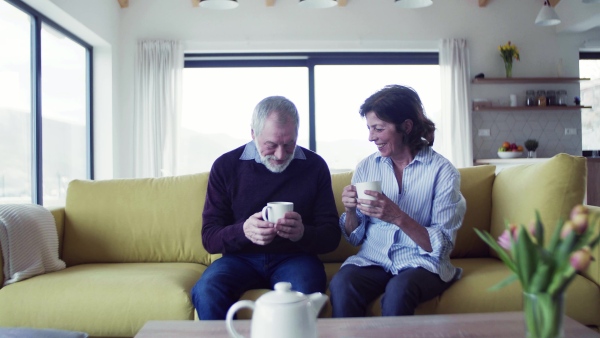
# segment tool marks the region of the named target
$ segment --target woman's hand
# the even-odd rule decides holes
[[[399,206],[382,193],[374,191],[366,190],[365,194],[375,197],[375,200],[362,199],[358,200],[358,208],[364,215],[376,218],[386,222],[399,225],[402,217],[407,215],[401,210]]]
[[[357,205],[357,194],[355,186],[351,185],[347,185],[349,186],[344,187],[342,194],[342,202],[345,208],[346,213],[347,212],[355,212]]]

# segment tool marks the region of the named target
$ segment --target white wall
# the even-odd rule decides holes
[[[498,46],[510,40],[520,48],[522,60],[513,65],[513,76],[556,76],[562,61],[562,76],[578,76],[578,53],[585,40],[598,36],[597,32],[576,32],[600,25],[600,4],[582,4],[580,0],[562,0],[556,8],[559,16],[564,15],[564,23],[555,27],[541,27],[533,25],[543,0],[491,0],[485,8],[479,8],[477,0],[435,0],[433,6],[417,10],[405,10],[395,7],[392,0],[348,0],[347,6],[316,10],[300,8],[295,0],[276,0],[274,7],[265,7],[265,0],[239,0],[240,5],[236,10],[218,11],[192,7],[191,0],[129,0],[129,8],[117,9],[117,0],[51,0],[107,42],[112,54],[112,107],[115,177],[129,177],[133,175],[132,121],[133,103],[133,70],[136,42],[141,39],[173,39],[184,41],[188,51],[224,52],[233,51],[373,51],[436,50],[438,41],[443,38],[467,38],[470,51],[472,75],[482,72],[488,77],[503,76],[503,64],[497,50]],[[101,114],[108,113],[102,108]]]

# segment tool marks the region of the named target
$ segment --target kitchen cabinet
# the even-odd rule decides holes
[[[587,178],[587,204],[589,205],[600,206],[600,158],[587,158],[587,167],[588,171]]]
[[[528,77],[526,78],[475,78],[472,80],[472,84],[483,85],[487,84],[492,85],[513,85],[536,84],[574,84],[583,81],[591,80],[587,78],[562,77],[560,78],[544,77]],[[529,111],[533,112],[552,111],[569,111],[578,112],[582,109],[591,108],[590,106],[573,105],[561,106],[530,106],[520,105],[515,107],[507,106],[474,106],[473,111]]]

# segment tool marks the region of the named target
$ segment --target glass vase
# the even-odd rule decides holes
[[[505,61],[504,66],[505,64],[505,71],[507,79],[512,77],[512,60],[510,61]]]
[[[537,156],[536,151],[534,150],[528,150],[527,154],[527,158],[536,158]]]
[[[526,338],[564,338],[564,333],[563,323],[564,321],[564,297],[563,293],[555,295],[544,293],[529,293],[523,292],[523,302],[524,316],[526,327]]]

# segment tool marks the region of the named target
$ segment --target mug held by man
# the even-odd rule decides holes
[[[269,202],[262,210],[262,214],[263,220],[273,223],[277,223],[280,218],[284,218],[286,212],[293,211],[293,202]]]

